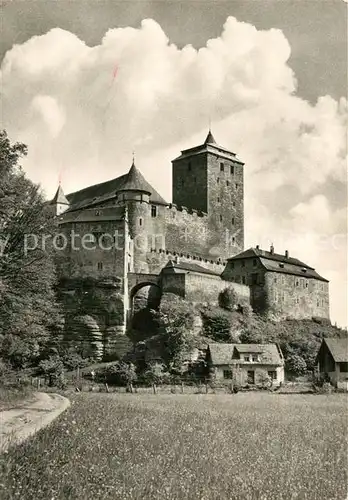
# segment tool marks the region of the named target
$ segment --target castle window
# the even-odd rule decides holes
[[[223,172],[224,172],[224,163],[221,162],[220,165],[220,171]]]
[[[235,188],[238,189],[239,185],[238,183],[235,183]]]
[[[308,288],[308,282],[306,282],[305,287]]]
[[[255,286],[258,282],[258,275],[257,273],[253,273],[251,276],[253,286],[254,284]]]
[[[235,237],[232,237],[232,242],[234,245],[235,241]]]
[[[241,263],[241,267],[245,267],[245,261],[242,261]]]
[[[234,167],[232,164],[230,167],[230,171],[231,175],[234,175]]]
[[[297,279],[295,285],[296,283],[296,287],[299,286],[299,281]]]
[[[151,207],[151,217],[157,217],[157,206],[153,205]]]
[[[220,217],[218,218],[220,218],[220,222],[222,222],[223,218],[221,214],[220,213]]]
[[[143,222],[142,218],[139,218],[139,224],[141,227]]]
[[[229,180],[226,180],[226,185],[229,186],[230,184]]]
[[[96,210],[95,213],[96,216],[99,216],[101,212],[98,210]]]
[[[217,197],[217,202],[220,202],[220,197]]]
[[[218,184],[220,182],[220,178],[218,176],[217,181]]]
[[[244,276],[242,276],[242,284],[246,284],[246,277]]]
[[[257,265],[257,260],[255,259],[253,259],[253,266],[256,267]]]
[[[232,221],[232,225],[236,224],[235,223],[235,219],[233,216]]]
[[[192,169],[191,162],[189,162],[188,165],[188,170],[191,171]]]
[[[98,262],[97,265],[98,270],[102,270],[103,268],[103,263],[102,262]]]

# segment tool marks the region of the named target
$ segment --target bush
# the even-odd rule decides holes
[[[207,308],[202,311],[203,327],[203,331],[205,336],[209,337],[218,342],[230,341],[231,318],[227,312],[221,309],[215,308]]]
[[[137,378],[135,365],[131,363],[127,363],[120,361],[113,364],[102,368],[96,371],[96,381],[101,382],[105,382],[111,385],[118,385],[122,386],[132,384]]]
[[[305,361],[302,357],[297,354],[291,354],[286,357],[285,365],[287,373],[288,372],[293,375],[298,376],[304,375],[306,373],[307,369],[307,365]]]
[[[226,287],[222,292],[221,291],[218,298],[219,306],[224,309],[230,311],[231,311],[235,310],[238,304],[238,296],[234,289],[230,287]]]

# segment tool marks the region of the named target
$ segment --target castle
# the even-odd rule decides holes
[[[173,178],[172,203],[168,203],[146,180],[133,162],[128,173],[106,182],[91,186],[65,196],[60,185],[49,209],[55,215],[59,230],[56,241],[59,249],[57,260],[62,293],[70,307],[71,315],[88,312],[96,321],[103,334],[124,333],[132,313],[133,299],[141,288],[148,287],[150,299],[164,292],[172,292],[192,301],[207,303],[217,302],[219,292],[228,286],[234,288],[241,300],[250,302],[254,310],[262,313],[275,312],[282,317],[311,318],[315,316],[329,318],[329,302],[328,281],[317,274],[313,268],[286,254],[276,254],[273,248],[268,252],[256,248],[244,251],[244,164],[236,154],[217,144],[210,130],[203,144],[183,151],[172,163]],[[90,301],[84,301],[84,295],[91,296]]]

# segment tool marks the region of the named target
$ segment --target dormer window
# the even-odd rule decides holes
[[[259,360],[259,356],[257,354],[253,354],[252,357],[252,361],[254,362],[258,362]]]
[[[95,213],[96,216],[99,216],[101,214],[100,210],[96,210]]]
[[[250,356],[248,355],[244,355],[244,361],[249,362],[250,362]]]
[[[157,217],[157,206],[155,205],[151,205],[151,217]]]

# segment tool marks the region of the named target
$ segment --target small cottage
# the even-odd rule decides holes
[[[322,342],[315,361],[318,371],[323,379],[329,381],[336,387],[340,389],[348,390],[348,338],[324,338]]]
[[[207,346],[206,362],[213,372],[216,381],[223,382],[232,382],[241,386],[252,385],[263,385],[271,383],[275,386],[279,386],[284,380],[284,359],[280,348],[275,344],[232,344],[212,343]]]

